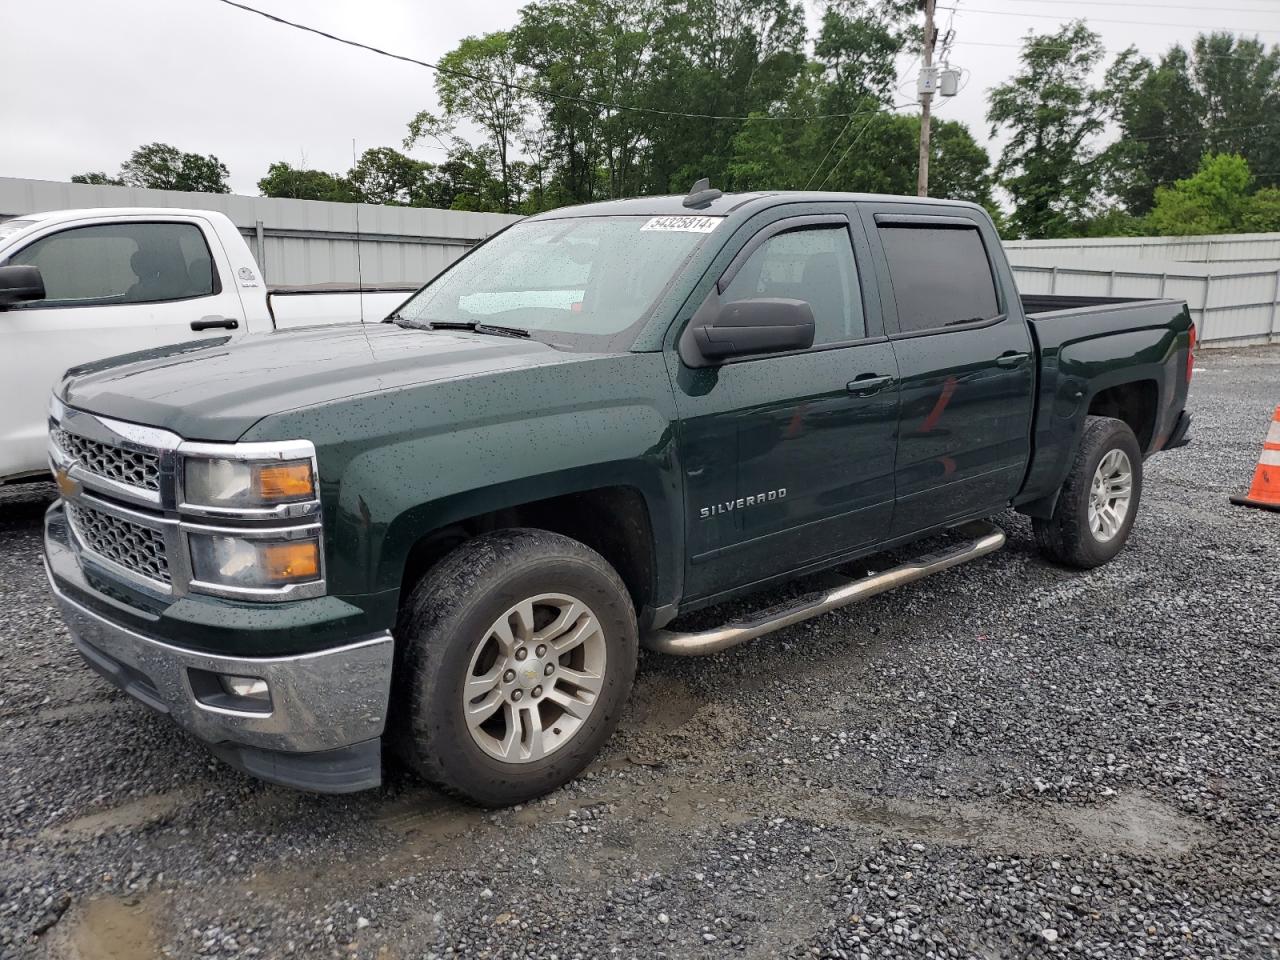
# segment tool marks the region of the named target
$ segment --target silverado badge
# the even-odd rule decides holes
[[[787,494],[786,487],[718,503],[700,508],[699,513],[700,518],[705,520],[713,516],[725,514],[786,498]]]

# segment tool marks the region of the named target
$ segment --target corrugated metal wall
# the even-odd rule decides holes
[[[1021,292],[1092,296],[1143,297],[1166,297],[1187,300],[1201,342],[1209,346],[1231,346],[1280,342],[1280,262],[1194,263],[1072,256],[1061,253],[1046,258],[1039,249],[1030,251],[1011,244],[1008,255]]]
[[[179,207],[214,210],[227,214],[245,236],[270,284],[355,283],[358,276],[366,283],[391,282],[424,283],[473,244],[519,218],[500,214],[183,192],[0,178],[0,219],[38,211],[73,208],[130,207]]]
[[[1229,262],[1280,261],[1280,233],[1219,235],[1180,237],[1124,237],[1057,240],[1012,240],[1004,242],[1006,249],[1023,251],[1021,262],[1051,266],[1063,256],[1079,257],[1209,263]]]

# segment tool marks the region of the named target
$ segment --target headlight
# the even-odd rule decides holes
[[[276,589],[294,584],[313,582],[321,579],[321,557],[318,536],[289,539],[249,538],[220,533],[216,534],[190,532],[188,536],[193,581],[235,589]]]
[[[285,503],[313,500],[317,498],[314,473],[310,459],[258,461],[251,460],[188,458],[185,462],[183,485],[185,502],[193,505],[222,508],[263,508]]]

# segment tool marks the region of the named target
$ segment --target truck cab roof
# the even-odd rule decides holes
[[[780,204],[803,202],[848,202],[891,201],[895,203],[914,203],[972,209],[980,206],[967,201],[947,200],[928,197],[910,197],[876,194],[813,191],[774,191],[760,192],[726,193],[704,205],[696,207],[684,206],[685,195],[665,195],[613,200],[560,208],[535,215],[529,220],[545,220],[595,216],[727,216],[731,214],[749,215]]]
[[[90,218],[96,219],[113,218],[199,217],[206,218],[225,216],[215,211],[187,208],[163,207],[127,207],[107,208],[73,208],[20,214],[9,219],[36,222],[68,222]]]

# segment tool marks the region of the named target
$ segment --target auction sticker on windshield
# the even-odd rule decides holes
[[[705,233],[711,233],[722,219],[721,217],[707,216],[666,215],[653,217],[640,228],[644,231],[667,231]]]

